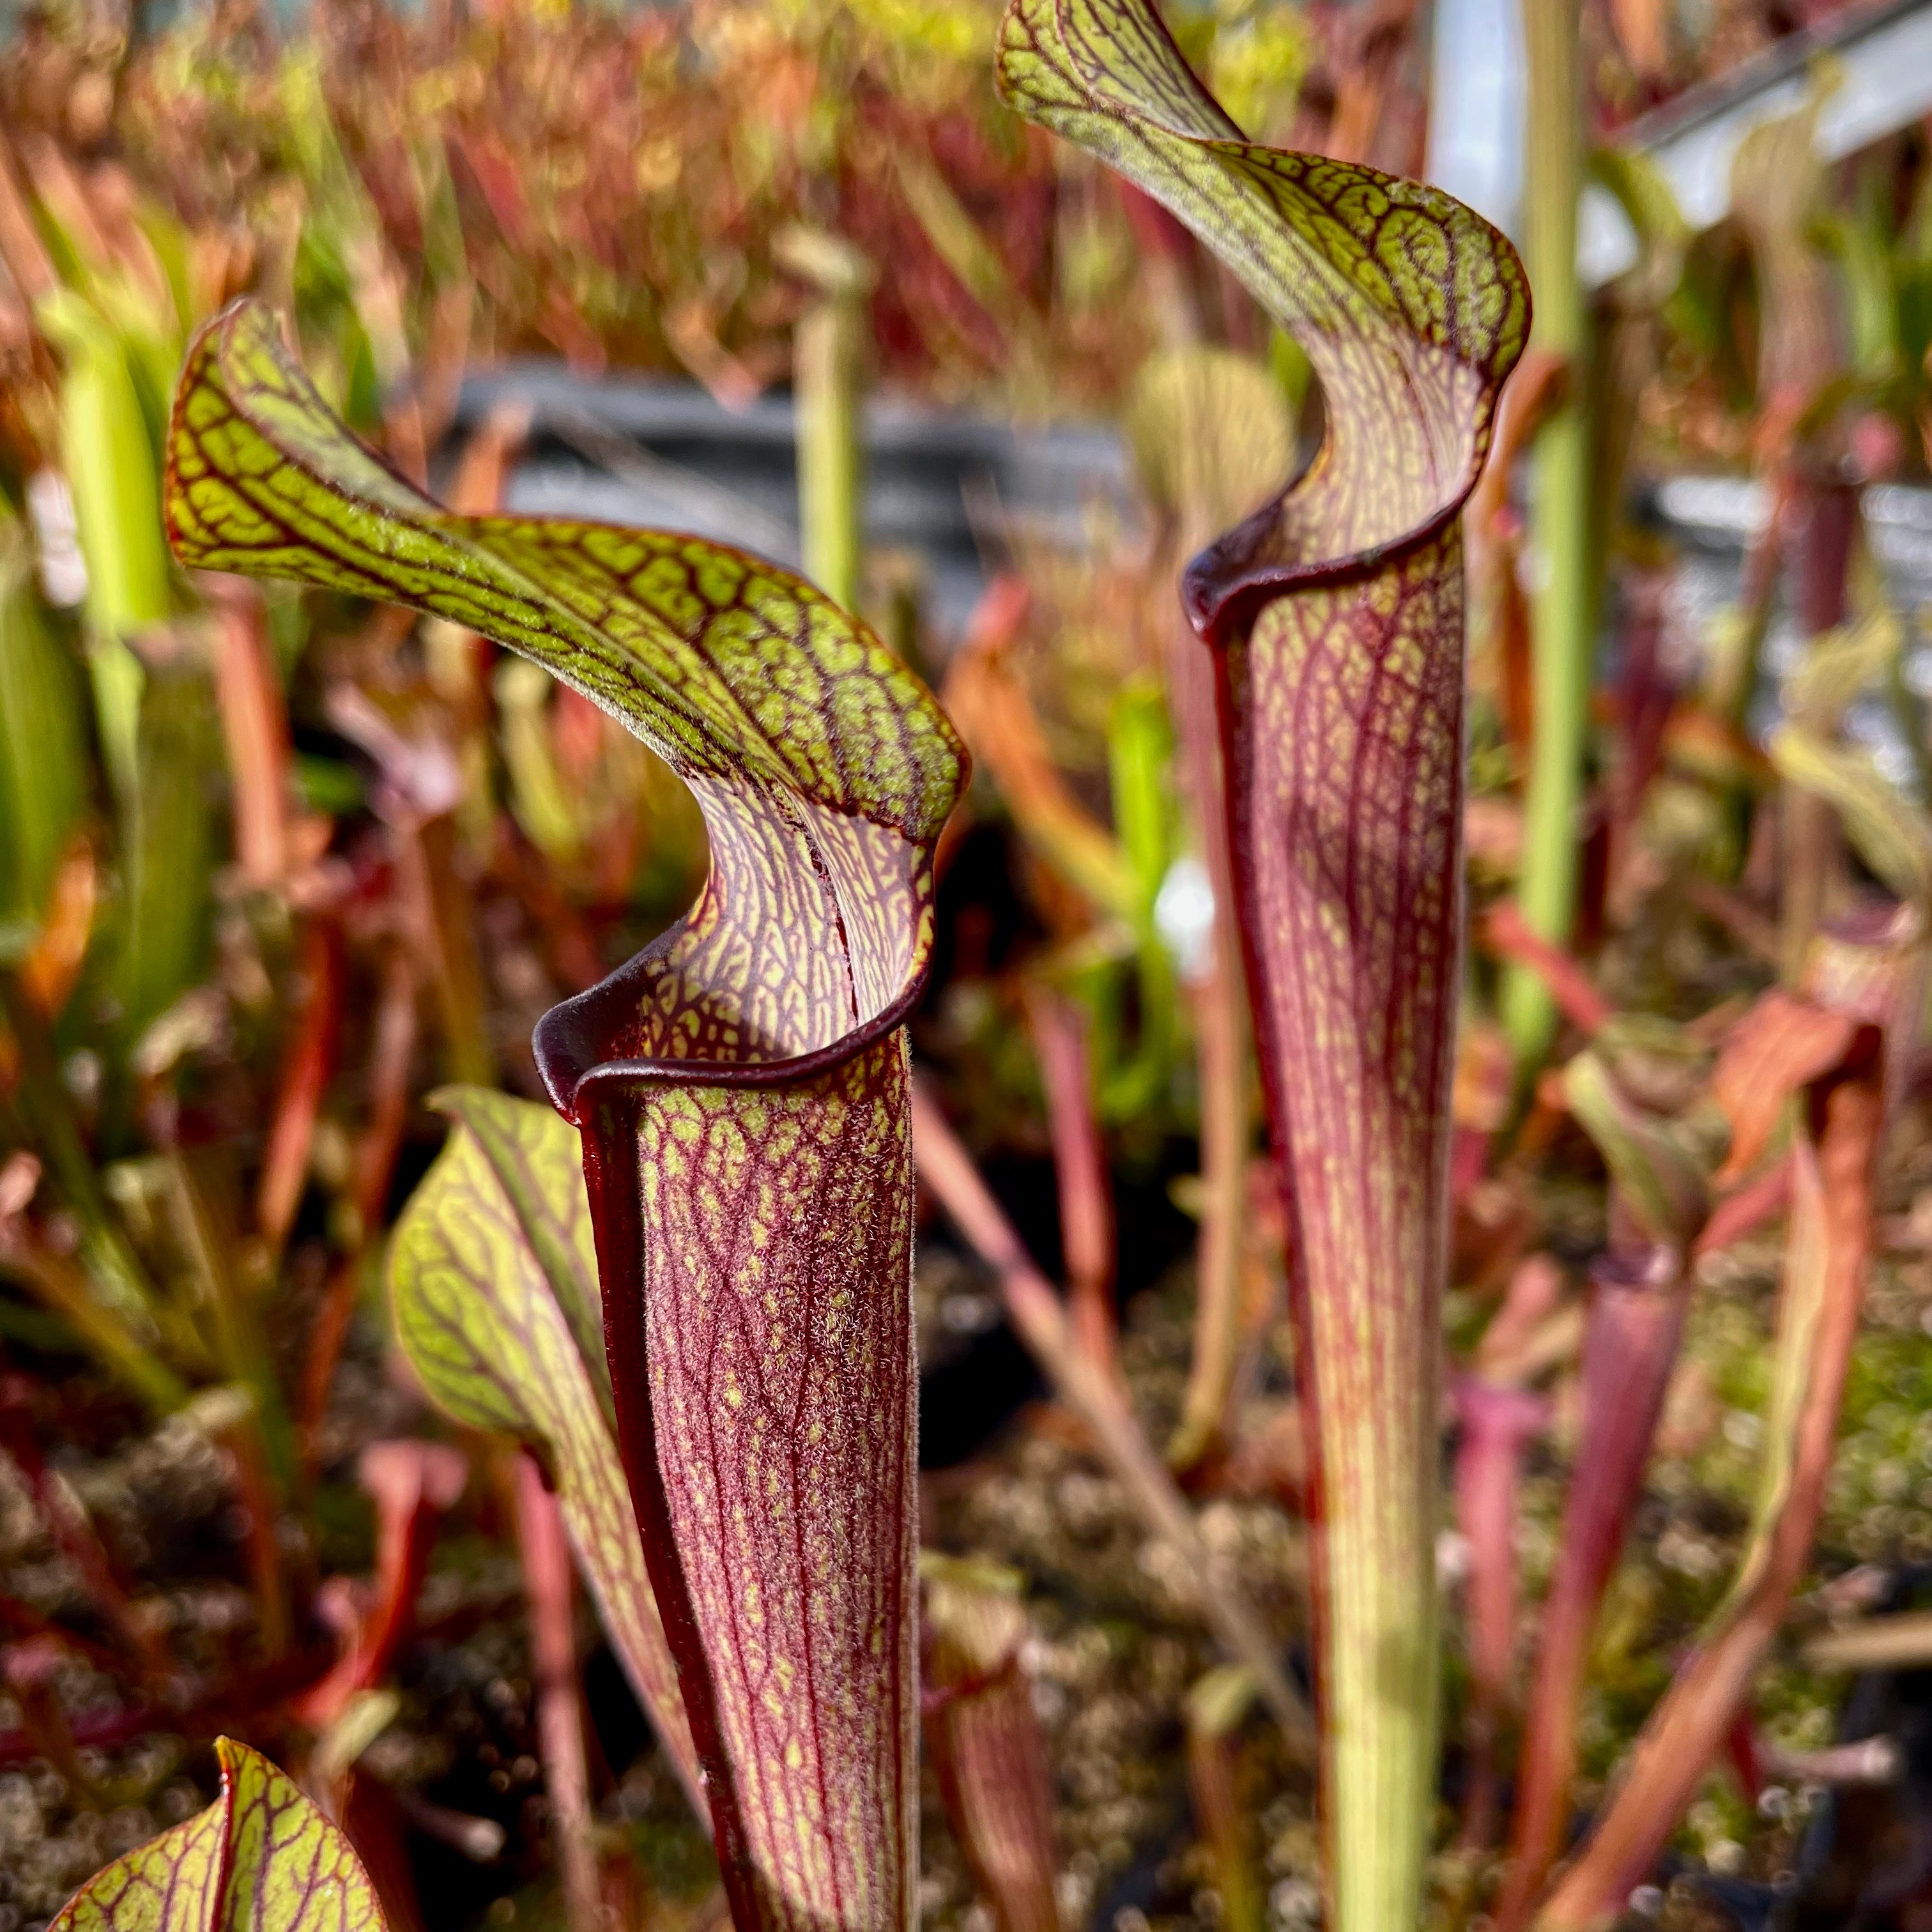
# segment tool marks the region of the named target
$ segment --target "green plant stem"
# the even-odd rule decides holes
[[[1558,944],[1567,940],[1576,904],[1578,852],[1577,824],[1595,633],[1590,536],[1590,437],[1580,368],[1587,352],[1587,316],[1575,266],[1582,146],[1576,9],[1546,0],[1524,0],[1529,90],[1526,258],[1535,304],[1534,344],[1566,357],[1572,366],[1568,397],[1547,419],[1534,446],[1533,528],[1543,568],[1534,602],[1532,750],[1526,800],[1524,852],[1518,899],[1534,932]],[[1546,988],[1534,974],[1514,964],[1504,974],[1502,1015],[1522,1069],[1534,1066],[1548,1048],[1556,1016]]]
[[[794,346],[797,467],[804,572],[830,598],[848,610],[856,608],[862,555],[863,452],[861,418],[867,320],[865,301],[873,278],[868,263],[848,244],[813,231],[792,230],[780,244],[786,265],[815,284],[818,296],[796,324]]]
[[[255,1292],[241,1278],[235,1263],[240,1245],[232,1214],[223,1211],[177,1148],[166,1155],[170,1202],[178,1239],[196,1276],[214,1327],[214,1352],[226,1375],[250,1396],[251,1406],[245,1426],[259,1445],[260,1466],[278,1495],[289,1494],[296,1473],[293,1434]]]

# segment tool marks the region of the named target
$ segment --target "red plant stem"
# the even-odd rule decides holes
[[[404,1820],[416,1832],[453,1848],[474,1862],[489,1864],[501,1856],[508,1834],[497,1821],[434,1803],[409,1790],[396,1790],[392,1795]]]
[[[1611,832],[1613,844],[1612,874],[1620,869],[1633,838],[1645,797],[1661,762],[1665,730],[1679,692],[1662,659],[1667,578],[1657,572],[1634,574],[1629,587],[1617,697],[1619,755],[1611,794]]]
[[[1748,1710],[1741,1707],[1733,1719],[1724,1739],[1724,1754],[1745,1798],[1755,1807],[1766,1784],[1765,1757]]]
[[[1838,1080],[1812,1092],[1810,1130],[1794,1150],[1792,1222],[1780,1325],[1798,1318],[1793,1300],[1808,1302],[1805,1375],[1774,1520],[1766,1521],[1761,1500],[1758,1541],[1724,1607],[1646,1725],[1616,1793],[1585,1850],[1552,1892],[1537,1922],[1554,1932],[1605,1924],[1648,1872],[1744,1705],[1808,1558],[1830,1475],[1839,1412],[1860,1312],[1871,1239],[1874,1174],[1885,1108],[1874,1051]]]
[[[1578,1705],[1590,1645],[1604,1593],[1624,1547],[1681,1338],[1685,1300],[1671,1250],[1662,1246],[1606,1257],[1599,1264],[1581,1353],[1582,1419],[1570,1487],[1565,1497],[1558,1563],[1544,1610],[1542,1643],[1524,1729],[1509,1874],[1495,1915],[1498,1932],[1512,1932],[1527,1923],[1545,1877],[1562,1846],[1576,1760]]]
[[[912,1102],[913,1133],[919,1174],[973,1250],[996,1273],[1007,1318],[1060,1396],[1088,1427],[1100,1454],[1148,1525],[1179,1550],[1190,1571],[1200,1580],[1201,1612],[1232,1654],[1256,1671],[1261,1696],[1294,1744],[1306,1742],[1310,1730],[1307,1710],[1282,1671],[1275,1644],[1223,1562],[1204,1545],[1190,1510],[1165,1464],[1155,1455],[1114,1380],[1088,1359],[1076,1342],[1060,1298],[1033,1262],[937,1104],[915,1084]]]
[[[345,964],[342,934],[335,922],[325,914],[310,920],[303,934],[302,974],[305,990],[286,1047],[256,1193],[256,1221],[272,1250],[280,1250],[304,1189],[316,1117],[336,1061],[343,1001]]]
[[[602,1923],[598,1860],[593,1834],[582,1707],[574,1631],[572,1561],[558,1504],[532,1456],[520,1452],[514,1462],[520,1560],[529,1615],[537,1724],[566,1913],[572,1932],[598,1932]]]
[[[1842,836],[1832,807],[1801,786],[1786,785],[1779,796],[1784,846],[1780,854],[1782,963],[1786,982],[1796,984],[1803,973],[1811,938],[1825,914],[1834,875],[1842,864]],[[1797,552],[1795,614],[1808,639],[1814,640],[1843,622],[1846,610],[1847,573],[1859,519],[1856,490],[1846,484],[1825,484],[1801,471],[1792,508]]]
[[[302,1720],[319,1731],[334,1722],[358,1692],[375,1687],[414,1625],[415,1607],[440,1517],[455,1503],[468,1478],[468,1463],[459,1451],[444,1445],[403,1439],[374,1442],[363,1451],[358,1472],[362,1486],[374,1498],[377,1512],[376,1569],[369,1606],[334,1668],[305,1694],[296,1707]]]
[[[218,620],[214,682],[232,782],[233,835],[236,856],[244,880],[253,887],[266,888],[280,882],[287,871],[290,751],[288,719],[267,636],[265,609],[260,590],[238,578],[212,578]]]
[[[407,947],[394,948],[386,963],[375,1022],[370,1059],[369,1121],[357,1148],[351,1198],[356,1221],[355,1244],[335,1266],[311,1336],[299,1394],[298,1426],[304,1466],[313,1471],[329,1393],[356,1306],[364,1257],[373,1234],[380,1228],[410,1104],[410,1078],[418,1024],[416,969]]]
[[[407,1814],[398,1802],[398,1795],[382,1780],[368,1773],[351,1769],[341,1804],[340,1826],[362,1862],[380,1902],[386,1932],[424,1932],[424,1919],[407,1844]]]
[[[225,1444],[232,1459],[240,1507],[247,1520],[247,1550],[263,1651],[272,1662],[286,1653],[291,1639],[290,1618],[279,1535],[280,1502],[268,1466],[259,1412],[252,1404],[225,1432]]]
[[[1547,1424],[1548,1407],[1544,1401],[1511,1384],[1466,1376],[1454,1390],[1462,1431],[1454,1466],[1457,1524],[1469,1550],[1467,1620],[1472,1690],[1468,1714],[1472,1770],[1462,1833],[1466,1846],[1486,1848],[1493,1835],[1498,1812],[1496,1746],[1509,1690],[1515,1645],[1517,1580],[1515,1545],[1520,1466],[1524,1445]]]
[[[1079,1344],[1100,1366],[1114,1371],[1118,1340],[1113,1295],[1115,1244],[1112,1186],[1102,1132],[1093,1106],[1091,1066],[1085,1013],[1076,1003],[1044,987],[1032,989],[1027,1005],[1046,1102],[1058,1187],[1063,1252],[1067,1270],[1072,1322]]]
[[[1542,979],[1564,1018],[1587,1036],[1594,1036],[1611,1016],[1611,1006],[1596,989],[1581,964],[1564,949],[1532,930],[1514,900],[1505,900],[1492,909],[1484,926],[1484,935],[1492,949],[1504,957],[1526,966]]]

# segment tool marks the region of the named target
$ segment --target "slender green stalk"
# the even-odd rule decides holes
[[[1533,529],[1542,566],[1534,596],[1532,749],[1526,802],[1525,843],[1518,900],[1534,932],[1558,944],[1568,939],[1576,898],[1579,807],[1595,631],[1589,530],[1590,438],[1579,368],[1587,353],[1588,320],[1575,267],[1582,152],[1576,9],[1546,0],[1524,0],[1529,91],[1526,260],[1535,300],[1534,344],[1568,358],[1574,367],[1567,398],[1549,416],[1534,446]],[[1546,1050],[1556,1015],[1546,986],[1533,971],[1512,964],[1504,977],[1502,1015],[1522,1066],[1533,1066]]]
[[[794,343],[797,470],[805,574],[834,602],[847,610],[856,608],[862,554],[863,453],[861,418],[867,321],[865,304],[873,278],[869,266],[858,251],[833,236],[794,229],[782,239],[785,264],[814,285],[819,296],[797,323]]]

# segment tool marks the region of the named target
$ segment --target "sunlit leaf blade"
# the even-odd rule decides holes
[[[653,1590],[677,1672],[737,1925],[898,1926],[915,1874],[911,1201],[905,1046],[898,1028],[923,983],[932,935],[932,847],[964,779],[959,742],[921,685],[873,637],[796,577],[738,551],[682,536],[529,519],[453,517],[399,479],[346,435],[284,352],[265,310],[238,304],[197,339],[176,404],[166,509],[183,560],[389,598],[448,618],[530,657],[620,718],[684,778],[705,818],[712,858],[706,886],[686,918],[610,980],[545,1016],[536,1044],[552,1099],[583,1131],[619,1442]]]
[[[175,412],[165,511],[177,554],[197,566],[296,580],[405,603],[458,622],[531,658],[610,712],[666,758],[694,793],[712,842],[712,872],[692,913],[626,987],[626,1025],[602,1003],[597,1062],[616,1058],[770,1063],[831,1046],[905,1002],[922,968],[931,926],[929,848],[958,793],[962,756],[956,737],[916,680],[873,638],[796,577],[741,552],[685,536],[538,519],[452,516],[398,477],[348,435],[284,350],[270,312],[244,301],[209,324],[191,348]]]
[[[224,1737],[216,1745],[222,1773],[222,1794],[209,1808],[109,1865],[89,1880],[52,1922],[49,1932],[382,1932],[385,1922],[373,1887],[346,1838],[275,1766],[248,1747]]]
[[[54,634],[33,584],[32,550],[19,529],[0,517],[0,920],[18,920],[31,928],[44,918],[58,866],[87,804],[87,762],[73,655]]]
[[[507,1431],[538,1454],[554,1480],[566,1526],[604,1622],[639,1697],[700,1808],[697,1766],[671,1657],[647,1576],[608,1410],[608,1382],[596,1320],[596,1262],[576,1132],[549,1109],[478,1089],[458,1088],[439,1096],[456,1123],[445,1150],[399,1220],[388,1251],[388,1279],[398,1339],[432,1400],[452,1418],[473,1427]]]
[[[123,814],[123,849],[127,872],[125,940],[118,968],[118,990],[129,1036],[135,1037],[200,979],[205,971],[212,927],[208,904],[217,855],[218,826],[210,776],[220,767],[217,722],[209,682],[197,667],[175,663],[148,673],[139,700],[135,771]]]
[[[1527,286],[1508,242],[1450,196],[1367,170],[1250,145],[1189,72],[1148,0],[1013,0],[1000,41],[1001,88],[1019,110],[1098,154],[1193,227],[1300,344],[1322,388],[1329,427],[1321,452],[1285,494],[1196,559],[1184,580],[1188,613],[1219,652],[1232,833],[1259,1043],[1287,1198],[1315,1514],[1328,1883],[1340,1932],[1414,1924],[1435,1784],[1438,1312],[1444,1256],[1446,1144],[1461,933],[1462,584],[1457,512],[1482,466],[1498,388],[1521,351],[1529,318]]]
[[[1802,725],[1786,724],[1773,734],[1768,748],[1779,775],[1790,783],[1825,800],[1835,808],[1852,844],[1871,871],[1900,896],[1923,905],[1932,904],[1932,823],[1885,778],[1868,750],[1832,743]]]
[[[568,1126],[544,1108],[483,1090],[453,1086],[430,1096],[430,1102],[474,1137],[567,1324],[607,1412],[610,1406],[608,1364],[604,1354],[594,1234],[583,1183],[580,1142]]]

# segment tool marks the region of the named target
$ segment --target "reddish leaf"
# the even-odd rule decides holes
[[[1588,1653],[1606,1588],[1622,1554],[1679,1346],[1686,1301],[1676,1250],[1663,1245],[1606,1257],[1598,1266],[1581,1354],[1582,1415],[1559,1536],[1558,1564],[1544,1606],[1541,1644],[1523,1732],[1508,1876],[1496,1912],[1498,1925],[1508,1929],[1522,1924],[1562,1844],[1576,1764],[1579,1705]]]
[[[1712,1080],[1712,1096],[1731,1126],[1731,1142],[1726,1160],[1714,1179],[1719,1187],[1731,1186],[1749,1174],[1769,1143],[1787,1105],[1802,1088],[1842,1059],[1856,1024],[1850,1015],[1825,1010],[1775,988],[1764,994],[1726,1037]]]
[[[1909,1033],[1918,1013],[1922,965],[1918,920],[1896,908],[1846,939],[1828,935],[1814,944],[1803,991],[1861,1020],[1840,1060],[1810,1084],[1792,1161],[1792,1218],[1780,1304],[1763,1457],[1750,1538],[1733,1586],[1637,1740],[1613,1797],[1580,1856],[1558,1882],[1538,1918],[1553,1931],[1606,1924],[1647,1874],[1736,1719],[1807,1562],[1830,1474],[1840,1401],[1858,1321],[1871,1238],[1874,1184],[1887,1104],[1886,1033]]]

